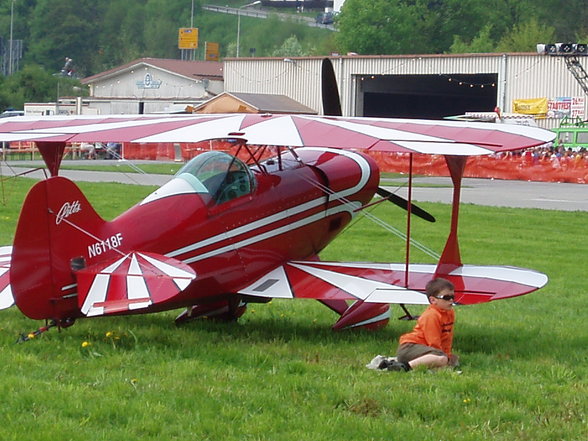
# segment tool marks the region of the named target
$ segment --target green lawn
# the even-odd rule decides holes
[[[3,310],[0,331],[1,397],[0,440],[293,440],[472,440],[586,441],[587,437],[588,328],[585,323],[586,285],[584,277],[588,237],[586,230],[587,213],[482,207],[463,204],[460,217],[462,258],[469,263],[526,266],[549,274],[550,283],[539,292],[510,300],[457,308],[455,349],[462,359],[462,373],[417,371],[409,373],[375,372],[363,367],[374,355],[394,353],[398,336],[412,327],[412,322],[394,320],[379,332],[331,332],[336,316],[317,302],[276,300],[266,305],[253,305],[237,323],[193,322],[178,328],[172,323],[177,311],[151,315],[81,320],[61,333],[53,330],[25,344],[14,344],[19,334],[43,325],[22,316],[17,309]],[[359,220],[323,252],[323,259],[393,261],[403,260],[404,244],[365,219]],[[83,183],[79,185],[104,218],[113,217],[148,194],[153,188]],[[0,244],[10,244],[19,208],[31,180],[21,179],[3,183],[0,204]],[[418,203],[438,218],[436,225],[416,219],[413,223],[414,237],[440,253],[447,233],[450,207],[444,204]],[[390,204],[380,204],[371,212],[403,229],[402,212]],[[414,261],[431,262],[431,258],[414,250]],[[394,306],[393,316],[403,315]]]

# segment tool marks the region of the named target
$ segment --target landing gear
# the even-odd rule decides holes
[[[399,305],[403,310],[405,313],[405,315],[400,317],[399,316],[399,320],[416,320],[420,317],[417,315],[418,316],[413,316],[408,310],[404,304],[399,304]]]
[[[230,300],[224,300],[208,304],[190,306],[175,319],[176,324],[182,324],[189,321],[200,318],[206,318],[224,321],[235,321],[244,314],[248,304],[238,299],[232,299]]]
[[[45,326],[43,326],[34,331],[30,332],[27,334],[22,333],[17,340],[16,343],[22,343],[33,339],[42,334],[46,332],[50,329],[54,327],[63,328],[67,328],[75,323],[75,319],[71,318],[69,318],[56,321],[57,320],[46,321]]]

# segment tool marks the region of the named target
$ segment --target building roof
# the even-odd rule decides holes
[[[88,84],[117,75],[144,65],[152,67],[191,79],[205,79],[223,81],[223,63],[211,61],[191,61],[171,59],[145,58],[141,58],[103,72],[85,78],[81,80],[82,84]]]
[[[307,114],[316,114],[316,111],[284,95],[250,93],[224,92],[205,102],[193,110],[197,113],[267,113],[284,113]]]

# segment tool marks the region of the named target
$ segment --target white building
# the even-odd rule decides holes
[[[216,95],[223,92],[223,64],[219,62],[203,61],[191,61],[168,59],[142,58],[84,79],[80,82],[89,86],[90,96],[84,98],[84,103],[99,114],[127,114],[173,112],[182,111],[189,106],[196,106]]]

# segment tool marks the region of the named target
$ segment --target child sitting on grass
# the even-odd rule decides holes
[[[399,346],[397,351],[396,360],[388,360],[381,362],[386,365],[379,368],[381,369],[400,371],[408,371],[419,366],[426,366],[430,368],[437,368],[449,366],[454,367],[458,365],[458,357],[452,353],[453,329],[455,318],[455,313],[453,309],[454,293],[454,285],[446,279],[437,278],[430,281],[426,286],[426,291],[430,304],[419,318],[415,327],[411,332],[402,335],[399,340]]]

